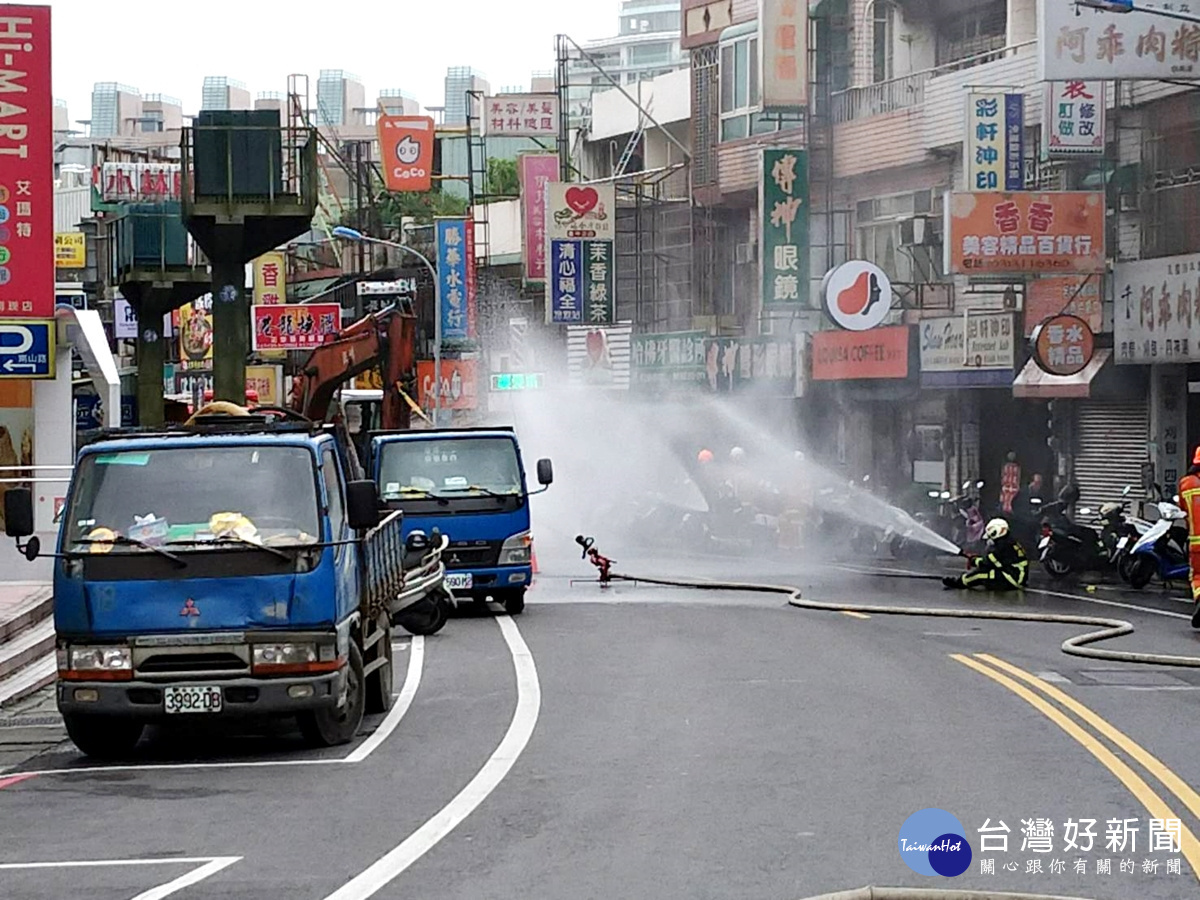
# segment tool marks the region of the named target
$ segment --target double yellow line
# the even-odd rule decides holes
[[[1118,748],[1156,779],[1196,817],[1200,820],[1200,795],[1162,762],[1106,720],[1061,690],[1028,672],[989,654],[979,653],[972,656],[952,654],[951,658],[998,683],[1034,707],[1080,744],[1125,785],[1154,819],[1181,819],[1131,766],[1119,757],[1102,741],[1063,711],[1068,711]],[[1195,876],[1200,880],[1200,842],[1187,825],[1181,824],[1181,850]]]

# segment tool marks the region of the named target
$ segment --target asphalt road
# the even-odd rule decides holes
[[[92,900],[258,898],[345,900],[364,898],[798,898],[865,885],[1024,891],[1108,900],[1197,896],[1200,849],[1200,758],[1193,740],[1200,670],[1139,667],[1067,657],[1058,646],[1079,627],[982,620],[851,615],[788,608],[779,596],[623,584],[604,590],[568,579],[589,577],[579,560],[549,559],[521,618],[464,613],[433,638],[397,644],[399,710],[370,720],[355,745],[315,753],[283,722],[248,733],[205,727],[151,735],[128,766],[95,766],[65,743],[31,746],[34,755],[0,772],[0,898],[45,900],[86,894]],[[639,559],[634,554],[619,568],[647,574],[796,584],[810,600],[1057,612],[1122,617],[1138,629],[1116,648],[1200,656],[1186,605],[1163,594],[1080,588],[1008,598],[964,597],[928,580],[873,576],[834,567],[729,559]],[[976,855],[965,875],[952,879],[919,875],[905,866],[896,839],[908,815],[937,806],[957,816]],[[1181,850],[1149,850],[1150,818],[1181,819]],[[1053,822],[1053,852],[1022,851],[1022,819]],[[1096,819],[1092,852],[1062,851],[1066,820]],[[1136,849],[1120,853],[1104,847],[1109,820],[1137,819]],[[1009,827],[1008,852],[981,851],[977,830],[987,821]],[[994,859],[995,875],[980,872],[983,859]],[[1102,859],[1111,859],[1112,874],[1096,873]]]

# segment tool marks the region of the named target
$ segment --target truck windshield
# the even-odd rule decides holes
[[[523,493],[520,470],[514,441],[503,438],[461,438],[446,440],[407,440],[385,444],[381,452],[380,485],[383,498],[390,501],[431,497],[448,499],[497,495],[505,497],[520,497]]]
[[[139,552],[137,544],[155,546],[176,544],[181,552],[208,542],[228,541],[282,545],[317,542],[320,538],[314,459],[305,448],[269,446],[206,447],[191,446],[184,448],[160,448],[89,454],[78,463],[70,509],[65,520],[67,549],[101,552],[121,543],[122,551]]]

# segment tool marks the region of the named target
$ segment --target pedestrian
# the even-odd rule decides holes
[[[1017,461],[1017,456],[1015,452],[1009,452],[1006,457],[1007,461],[1002,468],[1000,494],[1000,508],[1006,514],[1011,516],[1013,509],[1013,502],[1021,487],[1021,469]]]
[[[1027,582],[1029,562],[1023,549],[1010,533],[1009,523],[1000,517],[988,522],[985,531],[988,547],[984,555],[977,559],[974,566],[962,576],[942,578],[945,588],[968,588],[979,587],[991,591],[1005,591],[1023,588]]]
[[[1192,626],[1200,629],[1200,445],[1195,450],[1191,466],[1178,483],[1178,502],[1187,515],[1188,531],[1190,578],[1193,600],[1196,605],[1192,619]]]

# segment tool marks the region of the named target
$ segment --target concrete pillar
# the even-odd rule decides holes
[[[214,325],[213,365],[214,373],[214,400],[225,400],[240,404],[245,402],[245,363],[250,351],[250,308],[248,295],[244,287],[245,265],[242,261],[215,260],[211,263]]]
[[[1187,365],[1153,365],[1151,369],[1151,390],[1149,447],[1156,478],[1170,497],[1179,479],[1186,471],[1190,462],[1190,456],[1187,444]]]
[[[137,383],[138,417],[140,426],[158,426],[164,423],[163,372],[165,357],[164,337],[162,333],[162,319],[156,315],[151,315],[139,320]],[[170,291],[153,290],[151,294],[152,299],[149,308],[160,309],[158,294],[170,295]]]
[[[50,380],[35,381],[33,392],[34,419],[33,465],[37,467],[73,465],[75,449],[75,419],[72,389],[72,360],[71,344],[59,343],[56,354],[56,377]],[[34,486],[35,514],[35,528],[40,533],[52,533],[58,531],[54,519],[56,501],[66,496],[67,483],[37,481]],[[57,478],[69,477],[69,472],[38,470],[38,477]]]

